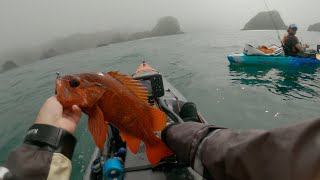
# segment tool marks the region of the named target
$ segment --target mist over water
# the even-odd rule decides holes
[[[320,95],[320,83],[319,67],[302,67],[298,68],[265,66],[238,66],[230,65],[226,57],[229,53],[241,52],[245,43],[256,45],[268,45],[279,42],[275,31],[236,31],[218,31],[202,33],[192,33],[163,37],[152,38],[110,45],[105,47],[90,49],[48,59],[20,67],[0,74],[0,163],[3,164],[10,150],[21,144],[27,129],[35,119],[41,105],[47,97],[52,96],[54,92],[56,74],[57,70],[63,75],[71,73],[90,72],[97,72],[118,70],[122,73],[132,74],[140,63],[144,60],[160,71],[166,79],[174,85],[187,98],[197,104],[199,110],[209,123],[232,128],[257,128],[268,129],[282,126],[310,118],[319,116]],[[94,148],[94,144],[87,128],[87,117],[83,116],[76,134],[78,142],[73,160],[73,179],[80,179],[84,173]],[[313,48],[318,42],[319,33],[300,31],[298,37],[303,36],[303,43],[309,43]]]
[[[235,30],[241,29],[249,20],[259,12],[267,10],[263,0],[226,0],[222,1],[202,0],[191,0],[187,1],[183,0],[142,0],[132,1],[118,0],[98,1],[76,0],[61,1],[43,0],[30,0],[26,1],[14,0],[0,0],[0,52],[15,48],[22,48],[40,45],[54,39],[68,36],[79,33],[91,33],[111,30],[116,31],[120,30],[134,32],[149,29],[154,26],[155,21],[161,17],[166,16],[173,16],[179,19],[184,31],[189,32],[213,30],[226,30],[230,29]],[[319,23],[318,8],[320,5],[320,1],[316,0],[295,1],[289,0],[266,0],[270,9],[279,11],[286,24],[294,23],[298,24],[300,29],[306,30],[310,24]]]
[[[244,129],[253,128],[269,129],[283,126],[314,117],[319,117],[320,93],[320,67],[246,66],[230,65],[226,57],[230,53],[242,52],[244,44],[248,43],[255,46],[262,45],[280,44],[275,31],[239,31],[257,13],[267,10],[263,0],[226,0],[222,1],[204,0],[138,0],[134,1],[118,0],[99,1],[75,0],[62,1],[42,0],[0,0],[0,66],[6,61],[15,61],[16,57],[23,59],[18,68],[0,74],[0,165],[4,164],[9,152],[22,143],[27,130],[34,121],[43,102],[50,96],[54,95],[56,72],[64,74],[87,72],[98,72],[118,70],[122,73],[132,74],[141,62],[145,61],[154,67],[188,99],[196,103],[199,110],[209,123],[227,127]],[[320,6],[320,0],[293,1],[289,0],[266,0],[271,10],[277,10],[286,24],[295,23],[299,26],[298,37],[302,43],[307,43],[314,49],[319,42],[320,32],[306,32],[309,25],[319,22],[318,10]],[[97,34],[102,32],[125,33],[141,32],[152,29],[159,18],[164,16],[172,16],[178,18],[182,30],[187,34],[151,38],[110,45],[98,48],[78,43],[79,34]],[[76,133],[78,142],[72,162],[73,166],[72,179],[82,179],[94,148],[94,144],[87,127],[87,118],[84,114]],[[70,41],[63,41],[63,37],[70,37],[75,44],[88,49],[35,62],[34,57],[40,59],[42,54],[27,50],[33,48],[49,50],[44,46],[60,39],[63,45]],[[14,49],[14,55],[7,52]],[[282,36],[286,31],[279,31]]]

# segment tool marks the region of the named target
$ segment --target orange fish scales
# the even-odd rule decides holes
[[[160,131],[164,128],[167,121],[166,116],[163,112],[156,108],[152,107],[148,104],[148,93],[146,88],[138,81],[133,79],[127,75],[119,74],[116,72],[111,72],[100,75],[93,73],[88,73],[62,77],[58,78],[56,84],[57,98],[64,107],[76,104],[89,116],[88,127],[98,148],[103,149],[107,133],[107,124],[109,123],[118,129],[122,138],[127,144],[132,152],[136,154],[142,140],[146,146],[146,152],[148,159],[152,165],[156,165],[161,159],[174,153],[158,138],[154,134],[155,131]]]

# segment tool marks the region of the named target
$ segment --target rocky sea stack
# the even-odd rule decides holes
[[[247,23],[242,30],[275,30],[275,27],[268,11],[264,12],[260,12]],[[288,27],[284,22],[279,12],[274,10],[275,11],[270,11],[272,17],[278,30],[286,30]]]
[[[155,26],[151,31],[147,31],[134,33],[129,35],[128,40],[134,40],[146,38],[161,36],[165,36],[172,35],[181,34],[183,33],[181,30],[179,22],[177,18],[170,16],[165,16],[167,17],[163,17],[158,20],[156,25]]]
[[[1,72],[7,71],[14,68],[18,67],[18,65],[12,61],[6,61],[2,66],[2,68]]]
[[[169,16],[165,17],[163,17],[159,19],[155,27],[152,29],[151,34],[153,36],[165,36],[170,35],[179,34],[183,33],[180,28],[179,22],[178,21],[175,17]]]
[[[311,25],[308,27],[308,31],[316,31],[320,32],[320,23],[316,23],[316,24]]]

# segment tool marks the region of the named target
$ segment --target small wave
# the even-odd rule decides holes
[[[273,67],[245,66],[236,66],[230,65],[229,70],[232,84],[240,84],[249,86],[254,87],[265,87],[268,91],[277,95],[282,96],[287,100],[294,99],[305,99],[313,101],[320,101],[320,86],[316,83],[320,81],[320,77],[317,72],[318,72],[318,68],[311,68],[307,67],[294,69],[295,68]]]

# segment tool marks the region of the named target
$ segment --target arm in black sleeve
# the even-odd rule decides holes
[[[29,130],[25,138],[24,144],[20,146],[11,152],[9,156],[5,165],[13,175],[17,176],[20,179],[65,179],[69,179],[71,174],[72,167],[71,160],[76,143],[75,137],[64,129],[48,125],[40,124],[34,124]]]
[[[189,163],[191,167],[208,179],[231,180],[235,179],[240,180],[268,180],[266,179],[281,180],[320,179],[320,118],[312,121],[308,121],[284,128],[280,128],[268,131],[260,130],[243,130],[223,129],[210,125],[195,123],[182,123],[168,128],[163,136],[169,147],[176,153],[178,158],[183,161]]]

